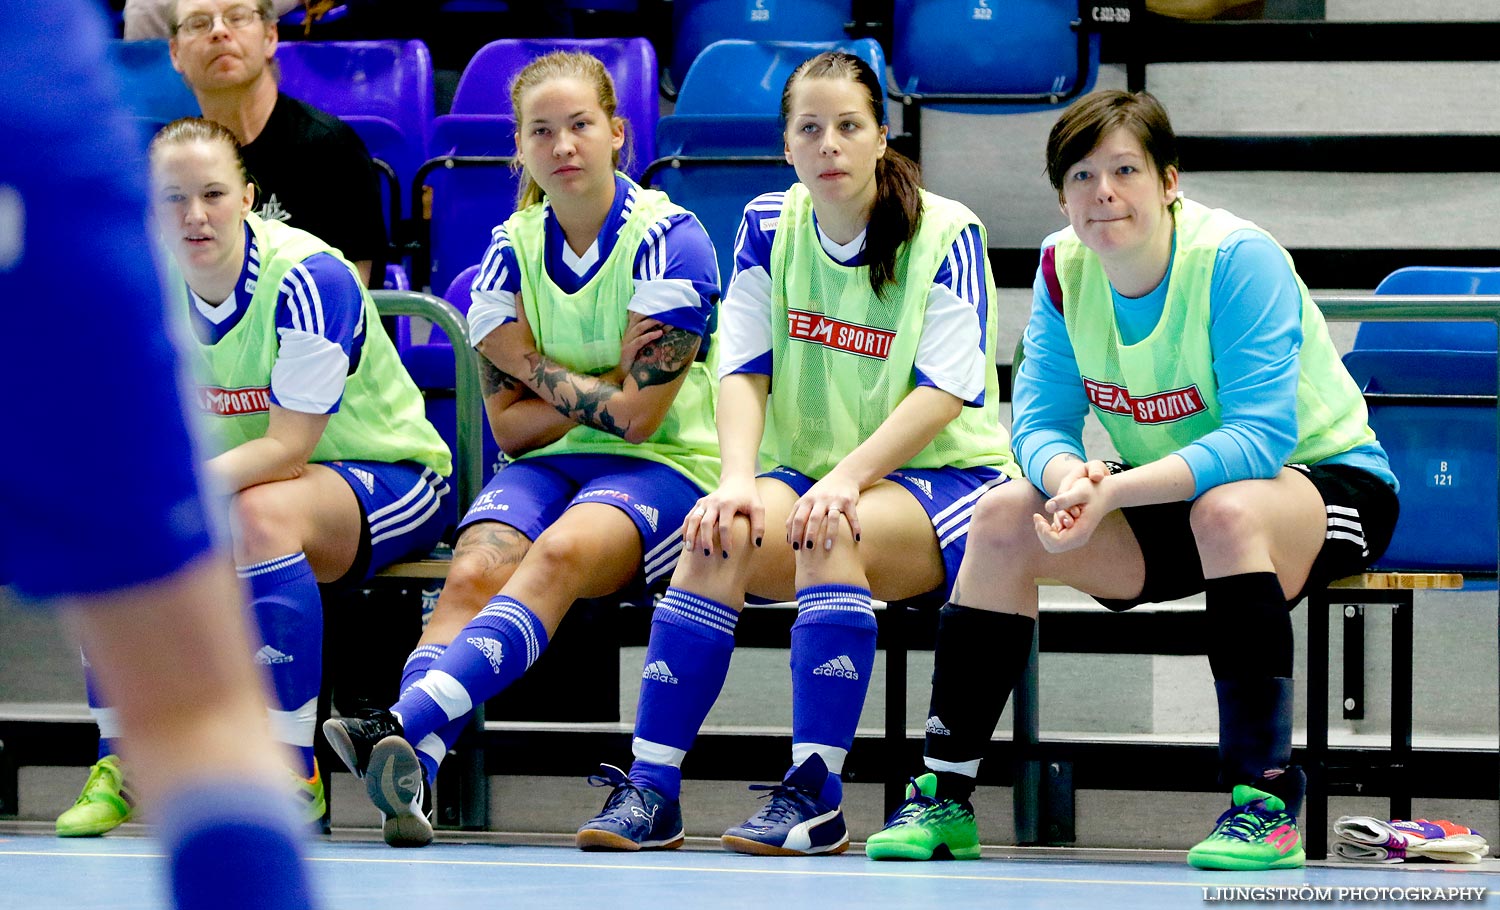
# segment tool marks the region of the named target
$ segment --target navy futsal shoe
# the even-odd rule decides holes
[[[601,812],[578,829],[576,842],[579,849],[627,851],[658,849],[674,849],[683,845],[684,837],[680,803],[666,797],[654,789],[633,784],[622,770],[609,764],[600,764],[600,773],[589,778],[591,786],[613,787]]]
[[[724,848],[735,852],[762,855],[814,855],[843,853],[848,847],[849,840],[841,808],[824,803],[820,795],[829,773],[822,757],[815,753],[799,766],[793,769],[779,785],[751,785],[749,789],[770,791],[768,799],[760,811],[745,822],[726,831],[720,840]]]
[[[325,720],[322,727],[325,737],[333,750],[356,777],[361,779],[365,776],[374,746],[387,737],[403,737],[403,729],[399,721],[389,710],[380,708],[367,708],[349,715]]]
[[[383,817],[382,833],[386,844],[395,847],[422,847],[433,840],[431,793],[425,778],[425,770],[411,745],[402,736],[389,736],[375,744],[371,750],[364,778],[368,795]]]

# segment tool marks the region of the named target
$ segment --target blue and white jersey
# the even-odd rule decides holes
[[[670,215],[651,228],[635,253],[632,271],[636,292],[626,307],[629,311],[702,336],[698,360],[708,357],[709,325],[719,294],[717,263],[710,239],[698,219],[689,212]],[[549,206],[545,223],[545,267],[549,278],[565,293],[574,294],[590,282],[614,250],[616,241],[635,203],[638,187],[617,175],[614,202],[596,239],[581,255],[571,250]],[[521,271],[505,225],[495,227],[490,244],[471,289],[472,304],[468,316],[471,338],[477,342],[502,325],[516,319],[516,295],[521,289]]]
[[[359,284],[346,266],[329,253],[314,253],[286,273],[277,292],[276,313],[278,352],[271,376],[270,401],[288,410],[313,414],[337,413],[347,378],[359,365],[365,334],[363,301]],[[238,325],[248,311],[260,273],[261,253],[248,225],[244,225],[246,259],[232,295],[215,305],[190,291],[191,321],[196,339],[203,345],[218,345]]]
[[[933,279],[915,363],[916,384],[946,391],[970,406],[983,406],[987,372],[994,369],[994,354],[985,347],[988,298],[984,273],[985,253],[978,225],[970,225],[957,239]],[[784,192],[759,195],[746,206],[735,244],[735,270],[721,305],[720,377],[738,373],[772,375],[772,300],[771,249],[782,211]],[[863,265],[866,230],[844,245],[836,244],[817,227],[819,244],[832,260],[846,267]]]

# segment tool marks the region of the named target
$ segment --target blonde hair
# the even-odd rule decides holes
[[[181,145],[197,141],[208,143],[219,143],[227,147],[244,183],[248,185],[252,183],[237,138],[229,129],[214,121],[196,117],[184,117],[170,122],[161,128],[152,139],[148,147],[148,158],[154,162],[160,149],[168,145]]]
[[[510,95],[518,133],[518,146],[522,120],[522,97],[529,91],[552,79],[563,78],[576,78],[594,87],[598,104],[612,124],[617,118],[627,129],[627,149],[629,124],[617,115],[618,100],[614,83],[603,63],[596,57],[586,52],[554,51],[534,59],[517,74],[510,87]],[[540,202],[546,194],[521,164],[519,156],[513,160],[512,168],[523,176],[517,198],[517,211]],[[617,171],[622,165],[622,153],[617,149],[613,155],[613,166]]]

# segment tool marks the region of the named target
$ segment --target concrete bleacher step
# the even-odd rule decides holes
[[[1326,19],[1330,21],[1375,22],[1425,22],[1500,21],[1500,8],[1491,0],[1377,0],[1324,0]]]

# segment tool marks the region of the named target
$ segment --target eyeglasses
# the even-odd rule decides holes
[[[241,5],[232,7],[217,15],[203,12],[190,15],[177,24],[178,33],[191,37],[198,37],[209,33],[213,28],[216,19],[220,20],[229,29],[242,29],[261,18],[260,10],[247,6]]]

